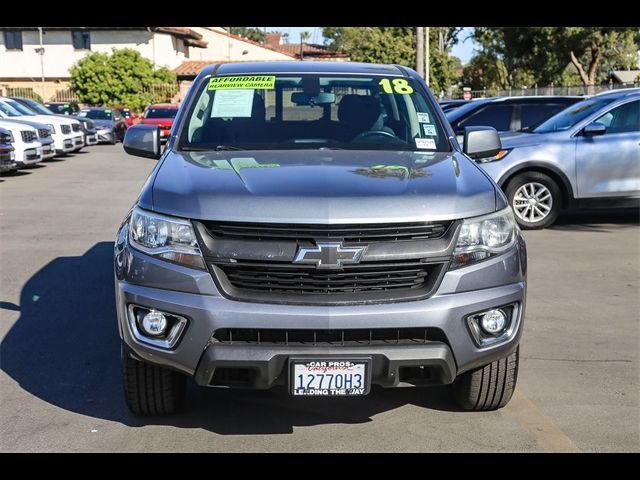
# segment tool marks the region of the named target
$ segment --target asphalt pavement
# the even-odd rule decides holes
[[[495,412],[471,413],[458,411],[448,399],[446,388],[374,390],[363,398],[291,398],[284,390],[238,391],[189,387],[185,411],[173,416],[138,419],[127,410],[122,395],[112,269],[113,238],[119,226],[156,161],[127,156],[120,145],[89,147],[83,152],[0,178],[0,451],[46,451],[75,452],[203,451],[222,452],[415,451],[558,451],[579,452],[640,451],[639,363],[640,315],[640,232],[638,210],[568,211],[551,230],[525,232],[529,255],[528,299],[517,392],[508,407]]]

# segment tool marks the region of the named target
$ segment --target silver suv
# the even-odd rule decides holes
[[[497,155],[481,159],[482,166],[504,190],[514,210],[517,222],[525,229],[546,228],[555,221],[562,208],[587,206],[592,207],[607,206],[638,207],[640,197],[640,89],[625,89],[597,95],[574,104],[541,123],[521,133],[506,133],[501,135],[503,148]]]
[[[115,244],[116,295],[126,401],[134,413],[144,415],[172,413],[183,400],[187,376],[201,386],[267,389],[278,384],[296,396],[344,396],[368,394],[373,384],[384,387],[447,385],[462,409],[487,410],[503,407],[511,397],[517,380],[519,344],[525,310],[526,246],[503,192],[471,159],[495,156],[502,146],[495,129],[469,126],[462,151],[437,102],[417,73],[403,66],[324,62],[271,62],[213,65],[201,71],[179,111],[164,152],[157,126],[137,125],[128,129],[123,146],[129,154],[160,159],[121,226]]]

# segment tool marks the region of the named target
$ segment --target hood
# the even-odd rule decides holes
[[[541,134],[517,132],[507,132],[503,133],[499,133],[503,148],[528,147],[546,143],[557,138],[557,135],[569,132],[554,132]]]
[[[62,118],[69,120],[79,121],[80,122],[85,124],[87,129],[88,128],[93,128],[93,120],[88,118],[79,117],[63,114],[55,114],[51,116]]]
[[[141,124],[153,125],[157,125],[162,127],[166,127],[170,128],[173,124],[174,118],[154,118],[150,119],[146,118],[141,119]]]
[[[106,119],[92,119],[93,122],[96,128],[110,128],[114,126],[114,121]]]
[[[61,119],[58,119],[51,115],[41,115],[38,114],[34,115],[26,115],[11,117],[12,120],[34,122],[41,123],[46,125],[51,124],[56,125],[67,124],[70,122],[61,121]]]
[[[18,138],[21,130],[35,131],[35,129],[21,120],[11,120],[0,118],[0,128],[4,128],[5,130],[9,130],[13,135],[15,140],[17,134]]]
[[[48,124],[38,121],[27,120],[30,117],[20,117],[19,120],[17,116],[15,120],[11,119],[2,119],[3,122],[9,121],[7,122],[15,123],[17,128],[20,125],[26,125],[32,127],[36,129],[49,129]]]
[[[156,170],[155,179],[147,183],[139,200],[140,206],[166,214],[195,219],[254,222],[295,223],[341,223],[435,221],[475,216],[495,211],[496,195],[493,184],[477,166],[461,154],[439,153],[328,150],[281,150],[277,151],[215,152],[169,152]]]

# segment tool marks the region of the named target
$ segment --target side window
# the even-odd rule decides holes
[[[618,106],[595,121],[608,127],[605,134],[636,132],[640,132],[640,101],[634,101]]]
[[[493,106],[489,105],[466,119],[459,124],[459,128],[470,126],[489,126],[494,128],[499,131],[506,131],[510,130],[512,116],[514,107],[511,105],[497,105]]]
[[[525,128],[542,122],[564,109],[565,105],[555,104],[523,104],[521,107],[521,124],[520,128]]]
[[[72,31],[72,40],[73,48],[77,50],[90,50],[90,31]]]
[[[5,48],[8,50],[23,50],[22,32],[20,31],[4,31]]]

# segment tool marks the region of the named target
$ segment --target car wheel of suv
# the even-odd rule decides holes
[[[175,413],[183,405],[186,389],[186,377],[178,372],[136,360],[123,352],[122,357],[122,368],[125,398],[128,407],[134,414],[143,416],[156,415],[163,415]]]
[[[514,211],[516,220],[522,229],[541,229],[550,226],[556,219],[561,208],[562,198],[560,189],[554,180],[547,175],[539,172],[525,172],[514,177],[508,184],[505,192]]]
[[[461,374],[450,387],[452,395],[457,404],[464,410],[481,411],[494,410],[505,406],[511,398],[516,386],[519,361],[519,346],[515,352],[505,358],[493,362],[477,369]]]

